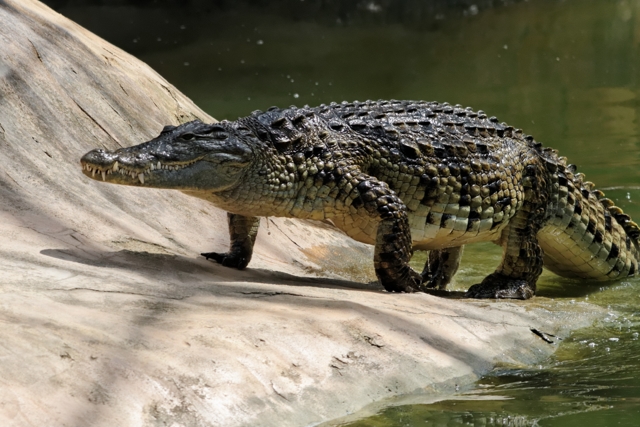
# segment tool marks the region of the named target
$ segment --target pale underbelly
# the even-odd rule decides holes
[[[468,227],[468,218],[452,215],[438,225],[429,223],[426,216],[408,215],[410,230],[414,249],[423,250],[433,250],[459,246],[471,243],[487,241],[495,241],[499,239],[502,231],[507,224],[507,221],[492,230],[493,219],[476,221],[472,227]],[[335,226],[357,241],[368,244],[375,244],[378,225],[378,221],[368,217],[357,217],[349,216],[330,218]]]

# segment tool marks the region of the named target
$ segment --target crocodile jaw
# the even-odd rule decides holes
[[[134,166],[124,164],[115,153],[111,153],[100,150],[93,150],[85,155],[81,160],[82,172],[90,178],[116,184],[138,186],[144,186],[156,188],[175,188],[180,189],[193,187],[193,185],[182,185],[181,183],[193,183],[193,176],[208,169],[213,169],[213,165],[199,158],[180,163],[172,162],[163,162],[159,160],[151,159],[143,163],[139,163]]]
[[[227,156],[226,162],[221,163],[219,154],[213,160],[205,156],[179,162],[173,162],[163,161],[150,157],[142,161],[138,161],[132,164],[128,157],[120,158],[117,153],[100,150],[93,150],[83,156],[81,160],[82,171],[87,176],[93,179],[115,184],[156,188],[195,191],[204,191],[217,192],[226,190],[236,184],[245,169],[246,163],[239,160],[234,162],[233,156]]]

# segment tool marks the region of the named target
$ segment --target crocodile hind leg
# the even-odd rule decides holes
[[[464,296],[472,298],[495,298],[528,299],[535,295],[536,281],[542,272],[543,262],[543,252],[537,240],[536,234],[539,228],[537,220],[533,220],[525,211],[520,210],[501,234],[501,241],[504,251],[502,262],[496,271],[488,276],[481,283],[471,286]]]
[[[208,252],[200,254],[207,259],[211,259],[224,266],[240,269],[244,269],[250,261],[252,256],[253,248],[259,227],[260,222],[260,218],[256,217],[250,217],[228,213],[228,219],[230,238],[230,250],[225,253]]]
[[[499,242],[503,248],[503,257],[501,263],[495,272],[484,278],[480,284],[473,285],[466,293],[466,297],[477,298],[497,298],[528,299],[535,295],[536,281],[542,272],[543,262],[543,251],[538,242],[537,234],[544,224],[548,209],[547,202],[553,191],[553,180],[545,166],[535,161],[535,157],[520,158],[520,163],[523,167],[521,181],[508,183],[512,188],[509,192],[505,191],[501,211],[506,217],[505,207],[510,206],[510,209],[516,209],[515,215],[510,218],[505,218],[508,222],[507,226],[502,230]]]
[[[426,288],[444,290],[449,283],[459,267],[464,246],[456,247],[439,250],[430,250],[424,269],[421,274]]]

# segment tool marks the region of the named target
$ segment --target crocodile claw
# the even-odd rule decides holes
[[[388,292],[405,293],[409,293],[424,292],[426,288],[423,285],[423,280],[422,276],[409,267],[407,272],[399,278],[395,280],[385,281],[382,283],[384,287]]]

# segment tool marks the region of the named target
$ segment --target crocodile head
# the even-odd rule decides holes
[[[195,191],[223,191],[232,187],[240,181],[243,173],[254,158],[248,136],[252,132],[231,122],[221,122],[213,124],[206,124],[199,121],[193,121],[179,126],[166,126],[159,136],[147,142],[134,146],[111,151],[96,149],[89,152],[82,157],[81,162],[83,173],[91,178],[117,184]]]

